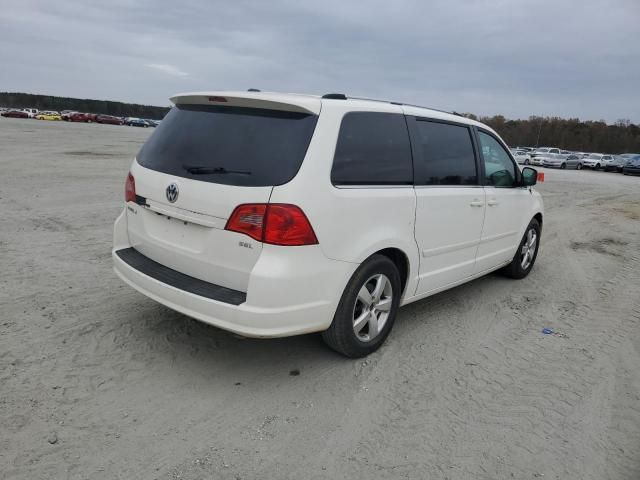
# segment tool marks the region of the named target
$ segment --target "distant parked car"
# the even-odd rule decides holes
[[[582,169],[582,162],[581,158],[577,155],[573,154],[549,154],[545,157],[541,157],[544,167],[558,168],[563,169],[569,168]]]
[[[125,123],[124,122],[121,118],[108,115],[98,115],[94,118],[97,123],[108,124],[118,125],[122,125]]]
[[[71,114],[76,113],[76,111],[70,110],[64,110],[60,112],[61,114],[62,120],[67,121],[69,121]]]
[[[626,153],[624,154],[618,155],[624,159],[624,162],[623,167],[631,160],[637,157],[640,157],[640,153]]]
[[[624,175],[640,175],[640,153],[632,157],[626,157],[627,161],[624,166],[622,171]]]
[[[62,118],[59,112],[53,111],[40,111],[35,117],[36,119],[41,120],[60,121]]]
[[[517,151],[512,151],[514,158],[517,162],[519,164],[529,165],[531,158],[530,154],[526,151],[522,150],[515,150]]]
[[[25,112],[28,114],[28,118],[35,118],[35,117],[39,112],[39,110],[34,108],[25,108],[21,110]]]
[[[81,122],[90,123],[95,121],[95,119],[96,115],[94,114],[85,113],[81,112],[73,112],[68,115],[68,121],[75,122]]]
[[[603,159],[602,164],[604,171],[613,171],[622,172],[622,170],[627,161],[627,159],[621,156],[617,155],[612,155],[614,156],[610,156],[610,159]]]
[[[531,158],[530,164],[535,165],[542,165],[542,157],[546,157],[549,154],[559,154],[561,149],[556,148],[544,147],[540,147],[530,154]]]
[[[2,116],[9,118],[30,118],[30,116],[28,112],[21,110],[9,110],[1,113]]]
[[[605,155],[597,153],[592,153],[583,159],[583,166],[597,170],[601,168],[603,160]]]
[[[145,120],[138,118],[132,117],[128,117],[125,121],[125,125],[131,126],[147,128],[149,127],[149,125]]]

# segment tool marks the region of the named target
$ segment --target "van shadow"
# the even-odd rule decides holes
[[[129,310],[136,313],[134,319],[130,317],[124,321],[139,325],[133,329],[137,347],[146,350],[150,358],[145,358],[161,368],[178,373],[186,371],[197,376],[214,379],[217,384],[239,385],[249,381],[253,384],[271,381],[275,376],[282,379],[315,373],[342,366],[351,371],[354,361],[345,358],[325,346],[319,333],[282,338],[263,339],[242,337],[191,318],[147,299],[138,298],[136,307]]]

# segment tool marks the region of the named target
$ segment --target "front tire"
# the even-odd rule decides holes
[[[576,165],[576,169],[579,170],[583,169],[582,168],[582,164],[580,163],[579,163]]]
[[[561,164],[560,168],[562,169],[566,169],[566,164],[564,163],[562,164]]]
[[[597,164],[596,164],[594,168],[595,170],[599,170],[601,166],[599,163]]]
[[[372,353],[380,347],[393,327],[402,291],[399,270],[390,259],[381,255],[374,255],[361,264],[352,276],[343,293],[335,313],[333,321],[329,329],[322,333],[322,338],[329,347],[345,356],[352,358],[360,358]]]
[[[534,217],[529,224],[514,256],[510,264],[503,268],[502,271],[506,276],[516,279],[521,279],[527,276],[531,270],[537,257],[540,242],[541,232],[541,228],[539,222]]]

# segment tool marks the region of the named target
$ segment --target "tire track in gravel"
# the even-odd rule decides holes
[[[328,458],[337,458],[352,478],[366,477],[375,472],[382,478],[424,478],[429,476],[455,478],[507,478],[511,475],[555,475],[559,478],[637,478],[620,473],[638,474],[638,465],[633,450],[607,440],[617,436],[628,440],[630,432],[619,436],[614,416],[630,415],[636,430],[640,422],[640,411],[625,404],[615,414],[615,366],[607,359],[638,325],[636,321],[623,322],[639,308],[632,286],[639,284],[640,257],[631,255],[624,264],[613,263],[618,272],[598,289],[592,280],[593,272],[585,270],[579,255],[564,245],[565,268],[558,267],[554,283],[567,287],[562,291],[547,291],[543,297],[533,287],[533,293],[513,295],[495,305],[496,319],[482,325],[488,329],[483,335],[464,323],[474,316],[473,307],[462,323],[451,318],[448,331],[457,339],[452,345],[437,339],[430,345],[435,350],[425,356],[423,345],[415,343],[422,333],[439,335],[437,321],[421,329],[418,320],[426,309],[442,315],[439,306],[450,311],[449,301],[465,295],[451,293],[408,309],[414,319],[398,318],[401,324],[411,323],[418,328],[407,348],[388,347],[372,369],[370,380],[374,385],[369,392],[360,394],[355,403],[366,405],[371,417],[364,428],[357,420],[345,419],[345,428],[328,440]],[[540,334],[542,311],[553,320],[553,326],[568,335],[547,337]],[[375,388],[375,370],[393,372],[392,385]],[[439,346],[443,347],[448,363],[438,362]],[[614,319],[615,325],[602,325],[605,319]],[[407,452],[403,462],[398,462],[398,453]],[[627,246],[626,253],[634,252],[637,246]],[[575,278],[586,279],[580,285]]]

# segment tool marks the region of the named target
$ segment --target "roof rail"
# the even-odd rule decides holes
[[[339,93],[329,93],[324,95],[320,98],[327,99],[346,100],[347,98],[345,94]]]
[[[348,97],[351,99],[369,101],[385,103],[389,103],[394,105],[403,106],[408,106],[427,109],[444,113],[460,116],[454,112],[452,112],[440,109],[418,105],[401,102],[385,100],[375,99],[363,97]]]

